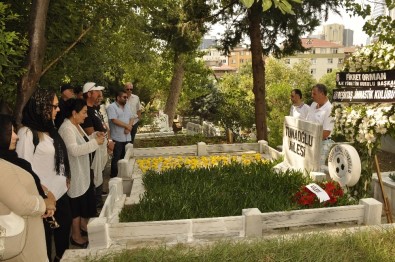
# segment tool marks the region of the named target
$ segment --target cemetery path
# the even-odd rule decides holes
[[[395,171],[395,154],[393,153],[388,152],[384,151],[380,151],[377,155],[380,167],[380,171],[382,172]]]

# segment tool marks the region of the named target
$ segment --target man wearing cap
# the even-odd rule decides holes
[[[81,126],[88,135],[90,135],[95,132],[103,132],[107,134],[109,133],[107,129],[108,129],[100,113],[101,112],[97,110],[97,106],[103,96],[102,92],[105,88],[102,86],[98,86],[93,82],[86,82],[83,87],[83,97],[87,103],[87,116]],[[101,168],[95,167],[96,159],[99,158],[101,159],[108,156],[103,156],[100,146],[93,154],[93,165],[90,167],[93,169],[95,189],[97,207],[101,208],[103,204],[102,198],[103,172],[104,166]],[[109,144],[108,140],[103,143],[105,147]]]
[[[134,139],[137,132],[139,119],[141,119],[141,112],[142,108],[139,97],[136,95],[132,94],[133,89],[133,85],[130,81],[125,84],[125,91],[128,97],[127,103],[131,111],[133,122],[132,120],[133,126],[131,132],[131,143],[134,143]]]
[[[59,107],[60,111],[58,112],[54,121],[56,127],[59,128],[60,126],[63,122],[65,118],[64,114],[65,110],[64,109],[65,105],[65,101],[66,101],[71,98],[74,98],[74,94],[72,85],[68,83],[64,84],[60,87],[61,96],[59,100]]]

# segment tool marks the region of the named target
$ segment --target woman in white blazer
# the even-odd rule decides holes
[[[66,101],[65,114],[66,118],[58,130],[66,145],[70,164],[71,174],[71,179],[70,186],[68,193],[70,200],[72,215],[72,226],[70,240],[71,244],[84,248],[88,246],[88,241],[82,237],[81,230],[87,232],[87,225],[89,218],[96,216],[96,208],[94,188],[91,173],[91,153],[95,151],[104,141],[104,133],[96,132],[88,136],[80,126],[84,121],[87,116],[87,106],[85,100],[81,99],[70,99]]]

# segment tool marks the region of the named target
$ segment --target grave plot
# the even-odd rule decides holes
[[[89,250],[80,252],[103,252],[148,245],[204,242],[226,238],[245,238],[269,235],[279,229],[305,226],[309,227],[319,224],[328,223],[351,222],[355,225],[369,225],[381,223],[381,213],[382,205],[374,199],[362,199],[357,205],[308,209],[288,211],[264,212],[255,207],[242,207],[239,215],[216,217],[169,220],[142,222],[119,222],[119,214],[125,204],[127,205],[139,203],[140,197],[145,191],[142,181],[142,171],[138,166],[138,162],[146,157],[160,156],[164,157],[181,155],[188,156],[209,156],[227,153],[241,155],[245,152],[256,153],[266,159],[276,159],[283,154],[269,147],[264,140],[258,143],[246,144],[214,145],[209,146],[202,143],[192,146],[166,148],[134,149],[129,147],[125,159],[121,160],[119,164],[121,176],[111,180],[110,194],[99,218],[92,219],[88,225],[90,243]],[[130,178],[130,186],[125,186],[126,180]],[[76,251],[72,251],[74,256]],[[127,197],[126,193],[131,195]]]

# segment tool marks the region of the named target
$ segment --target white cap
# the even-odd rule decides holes
[[[92,82],[88,82],[84,84],[83,89],[83,93],[86,93],[90,91],[100,90],[104,90],[106,88],[102,86],[96,86],[96,83]]]

